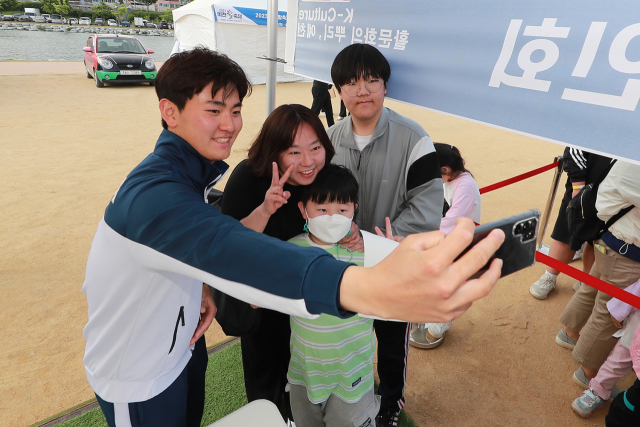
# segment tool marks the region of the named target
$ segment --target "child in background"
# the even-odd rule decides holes
[[[595,410],[602,406],[605,400],[615,397],[622,391],[615,386],[617,380],[629,373],[634,367],[630,352],[630,347],[640,323],[640,310],[633,307],[613,297],[606,305],[611,315],[613,323],[620,329],[614,336],[620,337],[613,350],[594,378],[590,380],[589,387],[582,395],[574,400],[571,405],[573,410],[584,418],[589,418]],[[626,288],[626,291],[640,297],[640,280]]]
[[[443,217],[441,221],[440,230],[447,234],[453,230],[457,219],[463,217],[471,218],[478,225],[480,221],[481,203],[479,188],[470,172],[465,167],[465,162],[458,149],[452,145],[440,143],[433,143],[436,151],[441,170],[446,205],[443,211]],[[429,342],[434,342],[441,338],[448,329],[452,326],[453,322],[433,323],[427,328],[426,337]]]
[[[481,202],[480,194],[478,186],[470,172],[465,167],[465,162],[458,149],[453,145],[438,143],[434,143],[434,145],[440,165],[443,183],[445,201],[449,207],[443,215],[441,223],[440,230],[447,234],[451,232],[455,227],[455,223],[458,218],[465,217],[472,219],[476,224],[480,224]]]
[[[343,319],[323,314],[314,320],[291,316],[291,358],[288,375],[292,413],[297,425],[306,427],[375,426],[375,418],[379,410],[380,400],[374,393],[373,361],[375,350],[372,319],[355,316]],[[288,241],[302,247],[318,247],[324,249],[339,260],[364,266],[364,253],[351,251],[337,243],[350,232],[352,221],[357,208],[358,184],[355,178],[347,168],[333,164],[326,164],[312,184],[304,190],[298,206],[306,222],[305,233],[293,238]]]
[[[621,427],[636,426],[640,425],[640,379],[636,379],[633,385],[623,393],[620,393],[613,401],[606,416],[605,421],[607,427]],[[638,328],[632,343],[629,349],[635,373],[638,378],[640,378],[640,328]]]

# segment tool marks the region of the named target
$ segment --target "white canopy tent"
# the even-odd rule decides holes
[[[200,44],[211,49],[225,54],[242,66],[253,84],[266,84],[268,60],[258,58],[267,55],[267,28],[266,24],[267,0],[196,0],[173,11],[176,38],[180,43],[180,50],[189,50]],[[277,63],[277,82],[302,81],[303,77],[283,72],[283,64]],[[277,58],[285,58],[286,29],[280,25],[278,32]],[[286,0],[281,0],[278,4],[279,15],[282,17],[286,11]],[[250,17],[244,14],[251,10]],[[281,25],[287,21],[280,19]]]

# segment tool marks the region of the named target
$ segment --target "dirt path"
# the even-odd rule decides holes
[[[107,203],[128,172],[151,151],[161,129],[155,92],[147,86],[97,88],[85,77],[80,63],[0,63],[0,274],[0,426],[26,426],[93,397],[81,365],[85,341],[82,336],[87,309],[81,286],[90,243]],[[570,379],[576,367],[569,352],[554,344],[554,336],[561,324],[556,320],[572,293],[572,279],[560,276],[559,289],[545,301],[537,301],[527,293],[529,285],[541,274],[544,266],[537,266],[500,281],[491,295],[475,305],[457,322],[441,348],[429,351],[411,348],[406,393],[408,411],[421,426],[566,426],[604,425],[604,411],[587,422],[574,414],[568,404],[582,392]],[[435,141],[457,144],[481,187],[552,162],[562,147],[389,101],[387,105],[421,123]],[[483,223],[535,207],[543,209],[551,179],[551,171],[527,181],[483,196]],[[257,86],[243,107],[244,126],[229,162],[233,168],[245,156],[246,149],[264,121],[265,86]],[[276,103],[311,103],[310,83],[279,84]],[[206,334],[209,345],[225,338],[217,325]],[[630,377],[621,386],[631,385]]]

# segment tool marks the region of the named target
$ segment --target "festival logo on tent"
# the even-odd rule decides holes
[[[243,22],[244,15],[236,10],[232,7],[218,6],[214,4],[215,15],[216,21],[220,22],[231,23],[256,25],[252,23],[247,23]]]
[[[267,26],[267,10],[261,9],[256,9],[240,7],[233,7],[213,4],[214,9],[215,21],[223,23],[229,23],[245,25],[258,25]],[[286,27],[287,16],[286,12],[280,11],[278,13],[278,27]]]

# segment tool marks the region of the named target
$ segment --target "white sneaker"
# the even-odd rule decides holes
[[[572,261],[574,261],[581,258],[584,250],[584,243],[583,246],[575,253],[573,258]]]
[[[435,341],[442,337],[446,331],[450,329],[453,323],[454,322],[448,322],[446,323],[431,323],[427,330],[427,339],[431,342]]]
[[[340,121],[344,119],[344,117],[340,116],[338,116],[336,120],[336,121]]]
[[[584,418],[588,418],[599,408],[604,404],[604,400],[597,395],[590,389],[585,391],[584,391],[583,395],[573,401],[571,405],[573,410],[577,413]]]
[[[542,274],[544,275],[531,285],[530,289],[530,293],[536,298],[541,300],[546,299],[548,295],[555,287],[556,282],[547,274]]]
[[[320,114],[320,116],[325,117],[326,117],[326,114],[323,110]]]

